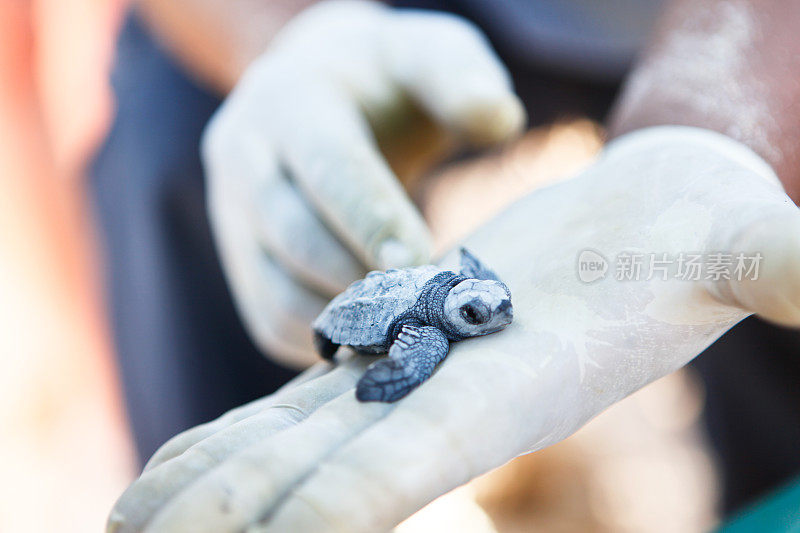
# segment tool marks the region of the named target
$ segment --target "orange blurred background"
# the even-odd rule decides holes
[[[83,165],[108,124],[112,108],[107,79],[115,30],[124,9],[122,0],[15,0],[0,2],[0,473],[0,531],[99,531],[113,500],[133,475],[133,463],[100,297],[100,277],[83,192]]]

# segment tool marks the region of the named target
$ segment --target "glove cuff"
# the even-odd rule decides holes
[[[691,145],[697,153],[710,152],[721,156],[749,170],[782,188],[780,181],[772,168],[766,161],[747,146],[727,136],[708,129],[686,126],[666,125],[646,128],[626,134],[614,140],[606,146],[602,156],[604,160],[623,158],[642,151],[661,150],[670,145]]]

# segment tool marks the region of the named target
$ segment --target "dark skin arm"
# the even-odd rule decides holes
[[[138,0],[139,9],[157,36],[197,78],[223,95],[232,89],[247,66],[266,49],[267,45],[285,23],[317,0]]]
[[[650,126],[673,124],[702,127],[720,132],[747,145],[772,165],[795,204],[800,200],[800,30],[800,2],[781,0],[677,0],[670,4],[663,16],[651,44],[633,69],[611,115],[609,131],[612,138],[634,130]]]

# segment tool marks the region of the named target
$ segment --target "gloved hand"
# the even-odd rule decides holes
[[[407,266],[430,262],[430,238],[424,222],[383,157],[374,133],[380,133],[381,149],[403,159],[404,168],[419,168],[421,158],[428,160],[466,142],[479,146],[502,142],[521,130],[525,113],[513,91],[508,75],[477,29],[457,17],[418,11],[401,11],[363,1],[328,1],[308,9],[287,25],[263,56],[250,67],[208,127],[203,142],[203,158],[208,180],[210,218],[223,263],[239,312],[256,343],[269,355],[299,367],[314,361],[309,325],[328,300],[369,269]]]
[[[778,323],[800,326],[800,214],[765,163],[746,148],[718,134],[692,128],[662,127],[631,134],[612,143],[593,166],[576,178],[535,192],[513,205],[466,242],[511,288],[516,320],[503,332],[456,343],[434,376],[398,404],[357,403],[352,388],[370,357],[353,356],[324,375],[307,374],[304,381],[172,439],[151,460],[145,472],[120,499],[110,518],[113,531],[378,531],[388,529],[439,495],[515,457],[562,440],[614,402],[687,363],[734,324],[754,311]],[[639,276],[625,267],[628,257],[653,253],[668,271],[651,274],[643,260]],[[688,271],[689,254],[704,254],[700,276]],[[716,254],[732,254],[727,275],[718,276]],[[747,271],[736,275],[737,255],[747,257]],[[444,264],[456,268],[457,258],[451,253]],[[582,266],[581,262],[599,265],[595,271]],[[759,253],[758,272],[751,270]]]

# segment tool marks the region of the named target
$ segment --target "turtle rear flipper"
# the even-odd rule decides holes
[[[333,361],[335,354],[339,347],[339,345],[334,343],[326,336],[318,331],[314,331],[313,340],[315,347],[323,359],[330,361]]]
[[[373,363],[357,383],[356,396],[358,400],[364,402],[371,401],[394,402],[404,397],[420,384],[430,377],[436,365],[447,355],[449,348],[449,341],[439,329],[429,326],[418,327],[404,326],[389,351],[389,357]]]

